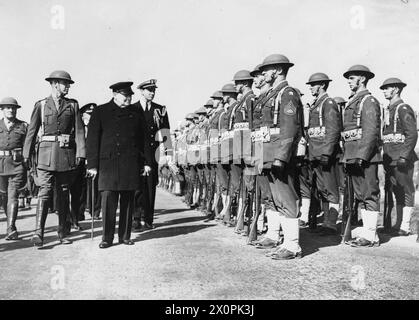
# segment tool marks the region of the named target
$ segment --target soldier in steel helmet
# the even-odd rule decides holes
[[[18,200],[19,192],[25,188],[27,177],[26,169],[23,164],[22,150],[27,132],[27,123],[16,118],[17,109],[21,107],[15,99],[11,97],[6,97],[0,101],[0,107],[3,112],[3,118],[0,122],[0,191],[2,199],[2,203],[7,219],[7,231],[6,240],[18,240],[18,232],[16,226],[16,221],[18,213]]]
[[[193,168],[195,158],[194,155],[194,151],[192,145],[192,140],[193,132],[195,125],[194,121],[195,115],[194,113],[189,113],[185,118],[186,122],[186,126],[184,134],[184,139],[185,155],[186,153],[185,160],[185,171],[186,185],[185,202],[188,207],[192,207],[193,203],[194,187],[195,187],[196,173],[194,166]]]
[[[233,219],[234,213],[232,213],[232,200],[235,201],[235,195],[231,194],[230,186],[233,184],[237,184],[237,175],[235,171],[231,177],[232,172],[230,165],[232,161],[233,149],[232,147],[233,143],[231,116],[237,105],[237,97],[238,93],[232,83],[228,83],[222,87],[221,91],[223,95],[224,110],[221,114],[219,118],[220,150],[220,162],[217,167],[217,171],[221,186],[221,195],[223,204],[223,208],[220,214],[223,224],[232,227],[234,224]]]
[[[310,87],[311,94],[315,98],[310,107],[308,132],[309,159],[312,164],[316,179],[316,185],[321,196],[324,217],[321,232],[322,235],[334,235],[338,232],[336,224],[339,212],[339,194],[338,157],[340,152],[340,148],[339,144],[341,131],[341,116],[338,105],[327,93],[328,86],[332,80],[324,73],[316,73],[311,75],[307,83]]]
[[[266,210],[266,214],[268,221],[268,231],[264,239],[259,242],[259,246],[263,248],[276,248],[266,255],[276,260],[300,258],[302,253],[299,243],[299,222],[298,218],[299,210],[298,206],[299,196],[296,187],[296,175],[295,158],[297,154],[298,145],[302,137],[304,122],[303,108],[299,93],[289,85],[286,79],[289,69],[294,65],[283,54],[273,54],[265,58],[260,68],[265,78],[270,87],[261,101],[261,125],[258,132],[263,142],[263,156],[262,161],[264,170],[270,170],[267,176],[272,197]],[[284,243],[278,247],[280,225],[283,231]]]
[[[418,159],[414,150],[418,138],[416,117],[412,107],[402,100],[401,94],[406,84],[397,78],[390,78],[385,80],[380,87],[383,91],[385,99],[389,100],[389,104],[385,110],[385,119],[382,137],[383,141],[383,162],[387,181],[391,183],[391,189],[395,196],[396,200],[397,220],[394,229],[394,234],[402,236],[406,236],[410,234],[410,222],[414,207],[414,196],[415,190],[413,182],[413,174],[414,164]]]
[[[379,212],[379,204],[380,192],[378,180],[378,164],[382,162],[380,147],[381,113],[380,105],[377,99],[368,91],[367,87],[368,81],[375,76],[366,66],[360,65],[354,65],[346,71],[343,75],[347,80],[351,93],[348,103],[343,113],[343,125],[342,138],[344,142],[344,148],[343,161],[346,171],[353,183],[354,196],[359,205],[362,217],[363,225],[361,232],[358,237],[349,243],[355,247],[370,247],[379,245],[379,241],[377,233],[377,223]]]
[[[38,132],[40,132],[36,163],[37,175],[40,185],[36,215],[36,222],[34,234],[32,240],[35,246],[43,247],[45,222],[48,212],[48,205],[52,199],[53,185],[55,180],[58,200],[58,237],[62,244],[71,244],[65,231],[65,220],[69,213],[69,190],[75,179],[75,171],[80,164],[84,163],[85,157],[85,139],[84,128],[79,111],[78,101],[66,97],[70,87],[74,82],[66,71],[54,71],[45,80],[49,82],[51,87],[51,96],[36,102],[28,129],[23,151],[23,156],[27,165],[33,153]]]
[[[235,232],[240,234],[247,235],[249,224],[245,225],[245,221],[250,222],[250,217],[245,217],[245,213],[253,211],[250,208],[255,175],[252,165],[251,156],[251,139],[252,117],[252,108],[255,97],[252,88],[254,79],[251,75],[251,72],[247,70],[240,70],[234,75],[233,80],[235,84],[236,90],[241,96],[239,101],[231,115],[231,121],[234,135],[233,138],[233,162],[231,165],[231,177],[230,194],[238,194],[237,222]]]
[[[209,193],[209,197],[211,201],[210,213],[207,217],[207,221],[215,219],[220,220],[219,201],[221,197],[221,181],[219,175],[218,168],[220,161],[220,151],[221,147],[219,141],[220,137],[219,122],[220,116],[224,113],[223,100],[223,95],[221,91],[216,91],[211,97],[213,100],[213,111],[211,116],[209,119],[209,128],[208,132],[209,148],[210,180],[212,182]]]

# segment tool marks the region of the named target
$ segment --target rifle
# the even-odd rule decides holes
[[[246,209],[247,203],[246,199],[245,190],[244,176],[242,175],[240,182],[240,186],[239,191],[240,189],[239,198],[239,202],[241,198],[242,203],[241,210],[237,214],[237,221],[235,229],[235,233],[240,233],[244,228],[244,220]]]
[[[348,242],[351,238],[351,223],[352,217],[354,213],[354,195],[352,178],[348,173],[346,166],[345,167],[345,184],[343,204],[342,228],[341,231],[342,239],[342,243]]]
[[[259,217],[260,211],[260,204],[259,193],[258,188],[257,177],[255,174],[254,179],[254,187],[252,191],[252,195],[253,201],[252,201],[255,205],[253,216],[251,222],[247,244],[251,244],[253,241],[257,240],[257,222]]]

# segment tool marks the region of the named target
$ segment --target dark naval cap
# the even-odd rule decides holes
[[[119,82],[110,86],[109,88],[113,90],[113,92],[116,92],[125,95],[133,95],[134,93],[131,88],[131,87],[133,84],[133,82]]]
[[[91,114],[93,111],[97,106],[97,104],[95,103],[89,103],[80,108],[80,112],[81,114],[88,113],[86,114]]]
[[[152,79],[145,81],[141,83],[136,87],[139,89],[156,88],[157,88],[157,84],[156,86],[157,80],[155,79]]]

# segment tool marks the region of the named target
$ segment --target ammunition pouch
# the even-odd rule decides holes
[[[405,135],[404,135],[400,133],[393,133],[391,134],[387,134],[382,137],[383,142],[384,144],[389,143],[404,143],[405,141]]]
[[[351,141],[356,141],[361,139],[362,137],[362,128],[358,128],[350,130],[344,131],[341,134],[342,139],[346,142]]]

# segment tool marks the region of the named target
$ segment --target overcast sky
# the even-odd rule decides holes
[[[342,75],[352,64],[365,64],[377,75],[368,86],[381,103],[386,103],[379,87],[387,77],[399,77],[408,84],[403,94],[406,101],[417,109],[419,105],[419,0],[366,0],[362,1],[334,0],[315,1],[311,0],[147,0],[83,0],[26,0],[12,1],[0,0],[0,37],[2,45],[0,51],[0,97],[15,96],[23,107],[18,114],[21,119],[28,121],[35,102],[51,94],[49,84],[44,80],[53,70],[63,69],[69,72],[75,81],[68,96],[77,99],[81,105],[91,102],[106,103],[111,97],[110,85],[119,81],[132,81],[136,84],[153,77],[159,80],[155,101],[168,107],[169,117],[174,128],[187,112],[193,112],[204,104],[212,93],[231,80],[235,72],[241,69],[251,69],[268,55],[274,53],[284,53],[295,65],[289,72],[289,83],[302,90],[306,98],[310,98],[306,81],[313,72],[326,72],[333,81],[329,88],[330,95],[348,97],[348,86]],[[135,89],[134,101],[138,100],[138,90]],[[58,11],[51,10],[58,5]]]

